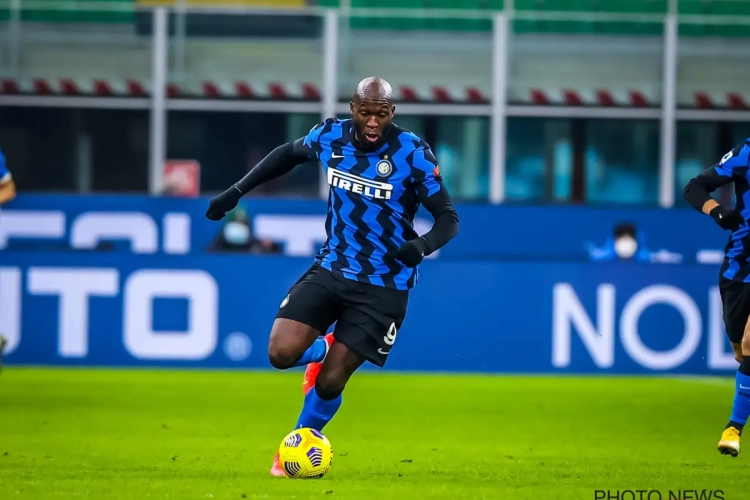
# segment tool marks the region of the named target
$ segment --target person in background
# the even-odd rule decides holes
[[[247,212],[242,207],[238,207],[227,214],[227,221],[215,239],[208,248],[208,251],[215,252],[247,253],[258,254],[276,254],[281,253],[282,249],[278,243],[268,240],[262,240],[254,237],[249,216]]]
[[[638,232],[634,224],[628,223],[617,223],[613,229],[613,234],[608,238],[603,247],[597,247],[590,243],[588,247],[589,256],[591,261],[623,261],[652,262],[651,253],[645,246],[643,235]]]

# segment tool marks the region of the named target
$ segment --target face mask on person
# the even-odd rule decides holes
[[[223,233],[224,238],[229,244],[236,245],[242,245],[247,243],[250,238],[250,229],[247,225],[240,222],[229,222],[224,226]]]
[[[635,239],[629,235],[623,235],[615,240],[614,248],[617,255],[621,258],[626,259],[630,259],[636,252],[638,248],[638,245]]]

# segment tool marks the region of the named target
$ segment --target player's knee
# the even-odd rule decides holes
[[[288,369],[294,366],[295,363],[299,357],[299,353],[293,352],[293,350],[287,346],[279,345],[275,343],[270,343],[268,353],[270,363],[274,368],[281,369]]]
[[[343,391],[346,383],[345,377],[341,376],[334,371],[328,371],[326,372],[321,372],[316,379],[315,388],[321,399],[328,400],[336,399]]]

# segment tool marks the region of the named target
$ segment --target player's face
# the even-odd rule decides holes
[[[379,144],[387,129],[391,124],[395,107],[391,104],[387,102],[371,102],[354,100],[350,105],[352,116],[360,138],[365,144],[373,146]]]

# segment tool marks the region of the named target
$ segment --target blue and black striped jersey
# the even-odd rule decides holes
[[[5,155],[0,150],[0,184],[5,183],[11,179],[11,175],[6,165]]]
[[[416,135],[393,124],[388,131],[383,145],[373,152],[362,152],[354,146],[354,121],[332,119],[317,124],[302,140],[303,149],[309,157],[318,159],[322,165],[330,187],[326,225],[327,240],[316,257],[321,266],[348,279],[401,290],[410,289],[417,283],[418,269],[405,266],[392,256],[405,242],[418,237],[412,224],[421,202],[442,191],[439,165],[429,145]]]
[[[748,171],[750,167],[750,138],[726,154],[717,164],[706,170],[690,181],[685,190],[687,199],[697,210],[701,210],[702,205],[710,199],[708,194],[722,186],[734,182],[735,198],[735,210],[740,213],[745,222],[730,235],[725,250],[725,258],[720,272],[722,276],[733,281],[750,283],[750,228],[747,223],[750,218],[750,177]]]

